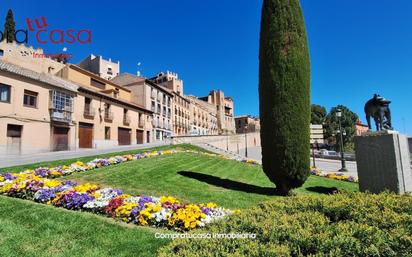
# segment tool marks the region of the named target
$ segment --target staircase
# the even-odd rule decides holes
[[[227,151],[227,150],[216,147],[208,143],[193,143],[193,145],[197,146],[204,149],[214,153],[219,154],[231,159],[240,160],[245,159],[244,157],[232,151]]]

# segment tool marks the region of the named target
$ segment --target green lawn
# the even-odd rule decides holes
[[[156,196],[167,195],[172,195],[183,201],[196,203],[213,201],[227,208],[248,208],[260,202],[275,198],[273,185],[264,174],[261,167],[230,160],[193,153],[180,153],[134,161],[75,174],[64,178],[81,182],[88,182],[123,189],[126,193],[137,194],[147,194]],[[92,214],[65,210],[21,200],[0,196],[0,256],[126,256],[153,256],[160,246],[167,242],[155,238],[154,233],[158,230],[115,222],[111,219]],[[311,176],[302,188],[296,190],[296,194],[323,194],[335,189],[351,191],[357,191],[358,185],[353,183],[337,181],[319,177]],[[20,171],[24,168],[38,167],[38,165],[11,168],[6,170]],[[55,165],[74,162],[66,160],[48,164]],[[183,149],[197,149],[191,146],[182,145]],[[95,157],[80,158],[86,161]]]
[[[159,232],[160,230],[115,222],[111,219],[88,213],[71,211],[18,199],[0,196],[0,257],[49,257],[58,257],[63,256],[78,257],[131,256],[153,256],[158,248],[169,242],[170,240],[156,239],[154,235],[155,231]]]

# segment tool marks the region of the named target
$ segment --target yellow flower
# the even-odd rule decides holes
[[[208,202],[210,203],[207,203],[206,207],[209,208],[216,208],[217,206],[218,205],[212,202]]]
[[[57,180],[53,180],[45,179],[44,182],[44,186],[51,188],[57,187],[57,186],[61,185],[61,182]]]
[[[178,204],[180,202],[177,199],[171,196],[163,196],[160,198],[160,202],[162,203],[169,202],[172,204],[176,204],[174,203]]]
[[[84,193],[94,191],[98,189],[98,186],[93,184],[87,183],[86,184],[80,185],[79,185],[74,188],[75,190],[76,191],[80,193]]]

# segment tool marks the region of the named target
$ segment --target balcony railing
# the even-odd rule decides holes
[[[104,120],[107,122],[112,122],[113,120],[113,113],[111,111],[105,110],[104,115]]]
[[[50,108],[50,117],[52,121],[54,121],[68,123],[72,122],[72,113],[71,111],[61,110],[53,108]]]
[[[95,115],[95,109],[90,107],[86,108],[84,110],[84,117],[87,118],[93,119]]]
[[[128,114],[124,114],[123,120],[123,124],[126,125],[130,125],[131,120],[129,115]]]

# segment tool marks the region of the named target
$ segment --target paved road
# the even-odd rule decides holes
[[[317,167],[323,171],[328,172],[337,172],[341,167],[341,163],[339,160],[335,160],[325,159],[316,158],[315,161]],[[248,148],[248,158],[261,162],[261,148],[259,147],[250,147],[252,148]],[[347,174],[350,175],[358,177],[357,171],[356,162],[352,161],[347,161],[346,164],[348,170]],[[241,149],[239,153],[240,155],[244,156],[245,154],[245,150]],[[311,157],[311,164],[313,167],[313,160]]]
[[[81,149],[73,151],[69,151],[51,152],[32,154],[22,155],[12,155],[0,156],[0,168],[35,163],[43,162],[76,158],[80,157],[97,155],[115,152],[127,151],[132,150],[141,149],[159,146],[170,144],[165,142],[157,142],[155,143],[143,144],[139,145],[117,146],[112,148],[104,149]]]

